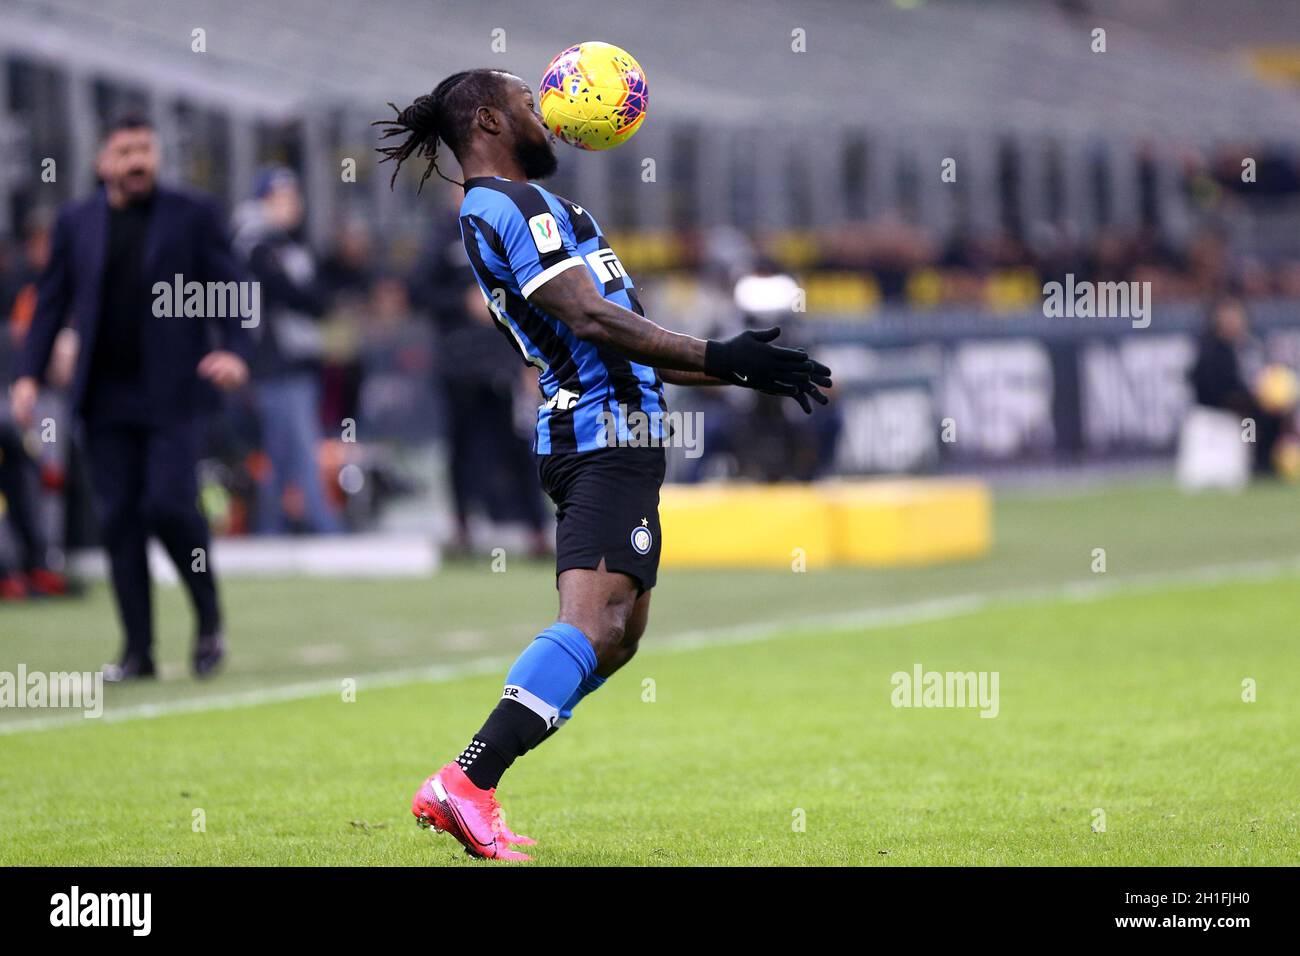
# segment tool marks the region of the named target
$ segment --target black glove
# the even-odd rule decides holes
[[[727,340],[709,340],[706,344],[704,370],[706,374],[729,383],[761,390],[778,381],[794,384],[810,381],[814,366],[804,351],[768,344],[779,336],[780,330],[775,327],[762,330],[747,330]]]
[[[811,382],[800,385],[792,385],[776,381],[771,387],[760,389],[763,394],[792,397],[801,407],[806,414],[811,414],[812,408],[809,402],[809,396],[823,406],[829,404],[829,398],[823,393]],[[830,379],[818,383],[830,388]]]
[[[816,386],[831,387],[829,367],[810,359],[805,350],[781,347],[768,344],[780,335],[779,327],[756,331],[748,330],[724,341],[710,340],[706,343],[705,372],[712,377],[773,395],[793,397],[807,413],[811,413],[810,396],[823,406],[829,400]]]

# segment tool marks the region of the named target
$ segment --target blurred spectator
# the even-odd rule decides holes
[[[358,353],[360,346],[357,336],[365,324],[375,284],[380,272],[369,226],[363,220],[348,218],[339,225],[331,238],[328,251],[320,264],[321,283],[329,298],[329,308],[323,327],[328,348],[323,366],[321,412],[322,421],[335,422],[358,417],[361,392],[364,386],[362,361]]]
[[[0,409],[0,525],[11,530],[17,565],[9,568],[0,558],[0,599],[14,599],[32,595],[55,595],[67,593],[70,585],[61,573],[54,571],[50,542],[42,529],[34,480],[41,464],[29,455],[20,429],[9,420],[10,411],[7,405]],[[40,209],[28,216],[20,254],[5,276],[0,276],[0,286],[6,290],[0,299],[4,304],[2,315],[8,318],[8,345],[14,354],[21,351],[36,308],[38,279],[49,260],[53,213]],[[62,389],[70,382],[77,351],[75,331],[63,329],[57,338],[47,380],[54,389]],[[44,397],[46,407],[57,406],[61,411],[63,398],[52,393]],[[12,368],[0,368],[0,385],[7,387],[12,379]],[[60,466],[45,476],[57,482],[64,476]],[[81,504],[75,498],[66,504]]]
[[[24,445],[22,431],[9,419],[7,406],[0,414],[0,524],[9,527],[17,552],[17,567],[8,567],[0,555],[0,600],[21,598],[31,594],[61,594],[67,591],[67,582],[50,568],[48,547],[41,530],[33,488],[35,465]],[[16,262],[6,257],[3,263],[9,267],[0,276],[0,314],[8,318],[9,343],[14,352],[21,350],[36,305],[36,281],[49,259],[51,217],[43,213],[30,216],[21,254]],[[0,385],[8,386],[12,371],[6,367],[0,374]]]
[[[0,555],[0,600],[21,598],[30,595],[59,595],[67,592],[67,583],[63,576],[50,568],[47,544],[41,531],[33,490],[34,463],[25,450],[21,430],[12,422],[0,420],[0,521],[12,529],[14,541],[17,546],[17,566],[8,568]]]
[[[283,533],[288,527],[285,505],[287,492],[300,504],[294,523],[312,533],[336,533],[343,528],[325,493],[315,455],[322,436],[319,420],[321,393],[320,381],[323,346],[320,323],[328,307],[328,297],[311,252],[300,236],[305,210],[296,174],[286,168],[269,169],[259,177],[255,203],[244,208],[238,218],[236,245],[261,288],[261,319],[254,331],[256,342],[252,365],[254,392],[269,469],[259,479],[256,531],[265,534]]]
[[[20,266],[14,262],[15,254],[13,246],[7,238],[0,236],[0,316],[9,316],[19,288],[23,283]]]
[[[12,263],[6,275],[0,277],[0,315],[8,316],[15,341],[20,340],[30,325],[36,306],[36,281],[49,259],[53,215],[50,211],[40,210],[31,214],[27,220],[21,255]]]
[[[495,522],[520,522],[530,530],[534,554],[550,553],[539,480],[529,441],[521,437],[514,424],[514,398],[523,380],[517,355],[501,337],[504,330],[493,320],[464,253],[456,218],[441,217],[429,240],[417,274],[422,301],[430,311],[439,330],[438,373],[448,419],[451,476],[456,518],[456,549],[466,553],[471,547],[469,521],[476,508]],[[535,376],[529,383],[536,392]]]
[[[375,280],[361,336],[362,383],[358,420],[368,438],[389,439],[416,443],[436,437],[435,404],[433,398],[434,351],[432,329],[427,321],[417,320],[413,312],[406,282],[398,276],[384,275]]]
[[[337,229],[320,269],[322,283],[337,305],[340,300],[352,300],[349,304],[360,305],[370,293],[375,276],[374,259],[370,232],[365,223],[357,220],[347,220]]]

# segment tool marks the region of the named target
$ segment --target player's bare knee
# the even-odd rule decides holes
[[[597,664],[596,673],[603,677],[611,676],[632,659],[636,652],[638,646],[634,643],[630,644],[622,643],[610,643],[597,651]]]
[[[648,619],[646,615],[642,614],[641,615],[633,614],[628,620],[625,626],[625,631],[624,642],[635,648],[644,634],[646,629]]]
[[[609,654],[617,653],[622,646],[625,635],[625,627],[621,621],[613,620],[607,620],[597,635],[595,643],[598,657],[603,652]]]
[[[590,635],[599,663],[603,669],[617,668],[630,659],[636,650],[639,633],[632,633],[628,614],[611,609],[613,613],[607,614],[598,630]]]
[[[626,639],[621,646],[622,656],[619,666],[626,664],[634,657],[639,648],[639,642],[635,640]]]

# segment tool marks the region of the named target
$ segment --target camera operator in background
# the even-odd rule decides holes
[[[831,467],[842,423],[841,412],[833,403],[816,417],[790,411],[789,403],[756,391],[725,389],[675,389],[671,395],[674,407],[700,413],[703,427],[700,457],[682,459],[673,477],[688,484],[724,476],[768,482],[791,480],[808,481],[823,476]],[[709,337],[726,337],[742,330],[781,326],[783,338],[792,347],[806,347],[809,343],[796,306],[799,284],[775,263],[757,254],[753,242],[740,234],[721,233],[722,245],[712,236],[704,256],[700,284],[717,288],[716,307],[701,310],[699,302],[686,306],[691,312],[708,311],[713,316],[700,332]]]
[[[1248,316],[1244,303],[1236,298],[1225,297],[1214,302],[1208,312],[1206,328],[1199,341],[1196,359],[1188,374],[1196,404],[1208,408],[1228,411],[1255,423],[1252,470],[1258,475],[1273,474],[1275,469],[1274,454],[1280,440],[1287,433],[1291,416],[1285,400],[1275,401],[1270,393],[1273,389],[1261,390],[1268,372],[1260,345],[1251,335]]]

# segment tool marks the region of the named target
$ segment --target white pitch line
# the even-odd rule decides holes
[[[1124,579],[1069,582],[1058,586],[956,595],[890,606],[811,616],[798,620],[751,622],[715,628],[684,631],[654,639],[643,653],[674,652],[762,642],[792,631],[817,628],[824,631],[871,630],[953,619],[997,606],[1014,607],[1061,600],[1085,603],[1112,596],[1162,590],[1172,586],[1270,580],[1300,574],[1300,557],[1265,561],[1207,565],[1172,572],[1131,575]],[[139,705],[105,712],[95,723],[115,723],[193,713],[236,709],[341,694],[342,677],[225,694]],[[501,670],[510,664],[514,656],[480,658],[458,664],[436,665],[356,675],[357,691],[419,683],[442,683]],[[88,718],[67,714],[0,724],[0,737],[84,724]]]
[[[787,620],[681,632],[657,641],[647,651],[680,651],[708,647],[761,642],[797,629],[814,628],[831,631],[877,629],[952,619],[998,606],[1013,607],[1056,601],[1084,603],[1116,595],[1145,593],[1166,589],[1172,586],[1270,580],[1300,574],[1300,556],[1292,558],[1230,564],[1204,565],[1180,571],[1131,575],[1119,580],[1076,581],[1054,586],[961,594],[897,605],[830,613],[794,621]]]
[[[0,725],[0,736],[79,725],[87,722],[114,723],[158,718],[179,714],[236,709],[341,694],[343,677],[237,692],[130,706],[113,711],[106,710],[100,718],[87,718],[68,714]],[[358,690],[363,686],[369,689],[423,682],[441,683],[498,669],[511,658],[483,659],[453,665],[435,665],[356,675]]]

